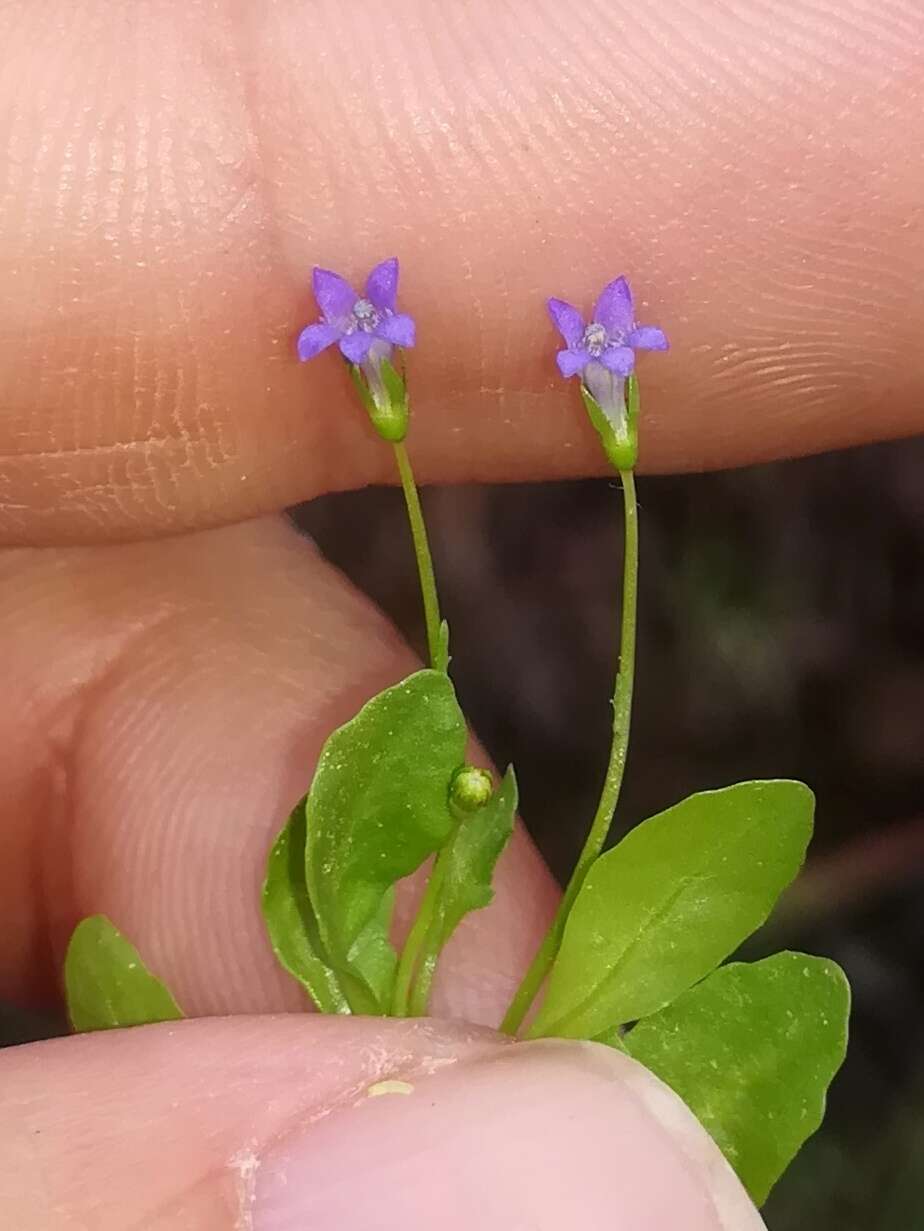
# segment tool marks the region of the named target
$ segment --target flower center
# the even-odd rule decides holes
[[[354,305],[352,313],[354,328],[364,332],[372,332],[381,321],[381,314],[368,299],[358,299]]]
[[[600,323],[592,322],[586,327],[582,341],[583,346],[591,356],[596,358],[600,356],[608,343],[608,337],[606,329]]]

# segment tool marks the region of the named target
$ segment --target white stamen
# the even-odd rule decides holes
[[[356,328],[364,332],[372,332],[381,320],[381,314],[368,299],[360,299],[353,305],[352,314]]]
[[[599,357],[607,346],[608,340],[606,329],[600,324],[596,322],[592,322],[586,327],[582,341],[583,347],[595,358]]]

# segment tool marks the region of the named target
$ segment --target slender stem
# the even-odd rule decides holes
[[[431,665],[435,669],[445,671],[447,666],[441,633],[441,620],[434,571],[426,529],[416,484],[408,455],[403,442],[397,442],[393,445],[407,510],[418,569],[426,623],[428,647]]]
[[[635,663],[638,571],[638,520],[634,473],[629,470],[621,471],[625,516],[625,543],[619,664],[614,687],[612,740],[608,765],[598,805],[586,840],[553,922],[534,958],[500,1026],[505,1033],[514,1034],[518,1031],[557,954],[568,915],[590,867],[599,855],[605,842],[620,793],[625,767],[629,740]]]
[[[392,1007],[392,1016],[405,1017],[410,1014],[411,988],[420,953],[434,918],[435,910],[445,877],[447,864],[446,853],[453,840],[454,833],[436,857],[415,919],[406,939],[398,965]]]
[[[421,933],[415,956],[416,971],[408,1000],[408,1016],[425,1016],[428,1009],[430,992],[440,952],[443,936],[441,922],[434,909],[437,904],[445,879],[445,874],[450,858],[453,845],[458,838],[462,822],[460,822],[443,848],[438,853],[431,878],[431,883],[435,882],[431,908],[426,911],[426,926],[421,928]],[[422,904],[421,917],[425,913]]]
[[[431,925],[418,965],[417,974],[409,1000],[409,1016],[427,1016],[431,988],[439,955],[439,948],[433,939],[436,929]]]
[[[407,510],[417,564],[425,617],[430,664],[433,669],[445,672],[448,667],[447,640],[442,626],[434,570],[425,523],[412,467],[404,443],[399,441],[393,445]],[[409,1015],[411,990],[420,952],[433,919],[445,872],[445,848],[437,855],[416,917],[409,932],[399,961],[392,1004],[392,1015],[401,1017]]]

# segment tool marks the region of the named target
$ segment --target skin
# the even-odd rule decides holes
[[[268,838],[307,785],[320,741],[370,694],[415,666],[409,651],[381,616],[275,514],[320,492],[391,480],[391,459],[352,401],[342,368],[328,356],[303,369],[291,359],[294,335],[313,314],[307,272],[316,261],[358,278],[383,255],[402,257],[401,302],[417,316],[420,348],[409,356],[415,464],[423,481],[516,480],[601,472],[601,457],[574,390],[557,381],[543,299],[551,292],[587,306],[604,278],[630,273],[641,321],[665,327],[674,349],[643,361],[643,471],[734,465],[915,432],[924,427],[920,289],[924,276],[924,15],[916,2],[691,5],[432,3],[399,0],[375,12],[336,3],[85,3],[7,4],[0,96],[0,627],[5,667],[0,732],[0,996],[26,1003],[55,1002],[63,947],[78,917],[104,910],[129,934],[191,1015],[256,1014],[13,1049],[0,1056],[0,1203],[18,1229],[203,1227],[370,1226],[363,1193],[341,1194],[371,1157],[363,1141],[405,1143],[374,1189],[397,1226],[434,1226],[443,1184],[481,1158],[482,1227],[507,1226],[530,1204],[537,1226],[561,1226],[560,1193],[583,1225],[671,1231],[760,1226],[705,1138],[645,1075],[597,1048],[516,1049],[468,1027],[270,1017],[300,1004],[263,942],[255,897]],[[554,908],[555,888],[522,834],[503,861],[497,899],[453,940],[435,998],[438,1015],[493,1025]],[[299,1211],[280,1212],[279,1173],[315,1177]],[[368,1100],[356,1092],[397,1077],[430,1096]],[[516,1133],[533,1174],[492,1134],[529,1107]],[[593,1144],[619,1125],[624,1149],[592,1170]]]

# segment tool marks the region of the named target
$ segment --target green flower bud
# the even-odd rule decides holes
[[[449,794],[451,806],[463,813],[475,812],[486,805],[492,798],[494,791],[492,776],[489,772],[479,767],[467,765],[457,771],[452,780]]]

